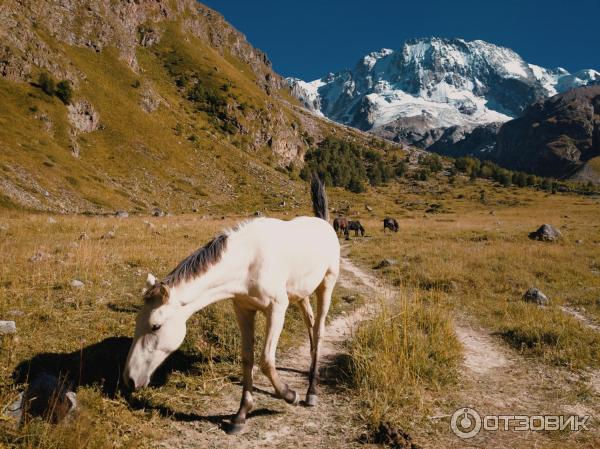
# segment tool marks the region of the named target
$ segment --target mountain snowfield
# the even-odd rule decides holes
[[[406,41],[400,50],[383,49],[364,56],[353,69],[330,74],[318,80],[307,82],[294,78],[287,78],[293,92],[310,110],[335,121],[365,130],[387,130],[386,137],[401,141],[393,132],[411,126],[416,137],[412,139],[408,136],[409,143],[418,143],[425,133],[432,129],[439,130],[455,126],[468,130],[480,125],[496,122],[505,122],[520,115],[526,107],[535,101],[584,85],[600,83],[600,73],[593,70],[583,70],[573,74],[561,68],[548,69],[528,63],[512,50],[479,40],[467,41],[460,39],[421,38]],[[435,138],[424,141],[430,145]]]

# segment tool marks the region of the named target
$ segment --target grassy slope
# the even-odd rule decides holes
[[[51,47],[64,53],[86,76],[75,92],[75,100],[86,97],[100,114],[100,128],[93,132],[79,135],[76,140],[81,152],[81,158],[72,157],[66,107],[56,97],[50,97],[34,86],[0,79],[0,98],[4,106],[0,111],[0,167],[8,182],[15,186],[28,207],[90,211],[123,209],[145,211],[157,207],[176,212],[197,208],[203,211],[253,209],[273,206],[293,195],[294,185],[287,176],[274,170],[275,162],[271,149],[266,146],[257,152],[248,151],[249,134],[223,132],[209,114],[198,111],[175,84],[174,74],[194,72],[205,85],[222,94],[230,104],[244,105],[245,113],[233,112],[242,126],[251,133],[269,123],[269,113],[282,109],[277,99],[266,95],[256,84],[251,68],[229,54],[222,56],[199,39],[182,35],[176,22],[166,28],[159,45],[137,51],[142,72],[135,74],[119,59],[116,50],[108,48],[99,53],[58,43],[38,30],[40,37]],[[149,113],[143,111],[139,104],[143,93],[150,86],[164,101],[156,111]],[[39,116],[46,116],[52,124],[50,132]],[[291,111],[287,111],[288,122],[299,122]],[[219,89],[224,83],[231,86],[226,94]],[[2,197],[2,205],[11,206],[8,198]],[[326,129],[334,125],[320,124]]]

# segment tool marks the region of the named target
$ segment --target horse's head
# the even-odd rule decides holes
[[[135,389],[147,386],[153,373],[170,354],[179,348],[185,338],[186,330],[186,318],[183,313],[182,306],[170,297],[170,288],[165,284],[157,281],[150,273],[146,282],[146,290],[144,296],[144,304],[138,314],[133,342],[128,355],[123,376],[124,381],[126,385]]]

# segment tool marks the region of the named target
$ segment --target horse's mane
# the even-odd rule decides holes
[[[227,246],[228,237],[234,233],[238,232],[247,225],[248,221],[239,224],[233,228],[225,230],[213,239],[180,262],[165,278],[163,282],[169,286],[174,286],[184,281],[188,281],[206,272],[210,267],[219,262]]]

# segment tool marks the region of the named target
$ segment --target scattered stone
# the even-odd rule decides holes
[[[539,289],[535,288],[529,288],[522,298],[527,302],[535,303],[540,306],[547,306],[549,303],[549,299]]]
[[[342,300],[348,303],[352,303],[356,301],[359,298],[355,295],[344,295],[346,296],[342,296]]]
[[[50,422],[55,424],[61,421],[69,414],[77,409],[77,402],[76,395],[72,390],[71,386],[66,379],[60,379],[55,376],[46,373],[42,373],[31,382],[28,388],[23,395],[20,406],[21,416],[21,422],[25,422],[32,417],[40,417]]]
[[[50,217],[47,219],[47,223],[50,224],[56,224],[57,222],[57,220],[52,217]]]
[[[543,241],[555,241],[561,238],[562,236],[561,232],[559,231],[551,225],[547,224],[543,224],[537,231],[529,233],[529,238],[534,240]]]
[[[70,283],[70,286],[74,288],[82,288],[84,285],[85,284],[81,281],[77,279],[73,279]]]
[[[49,258],[50,256],[49,254],[39,251],[33,255],[28,259],[29,261],[35,263],[40,262]]]
[[[384,259],[378,263],[374,268],[375,269],[379,269],[391,266],[397,265],[397,260],[393,259]]]
[[[115,215],[116,217],[121,218],[128,218],[129,216],[128,212],[126,211],[120,210],[115,213]]]
[[[16,332],[16,325],[15,321],[0,321],[0,335],[4,335],[15,334]]]
[[[100,238],[103,239],[114,239],[116,234],[114,230],[111,230],[109,231]]]

